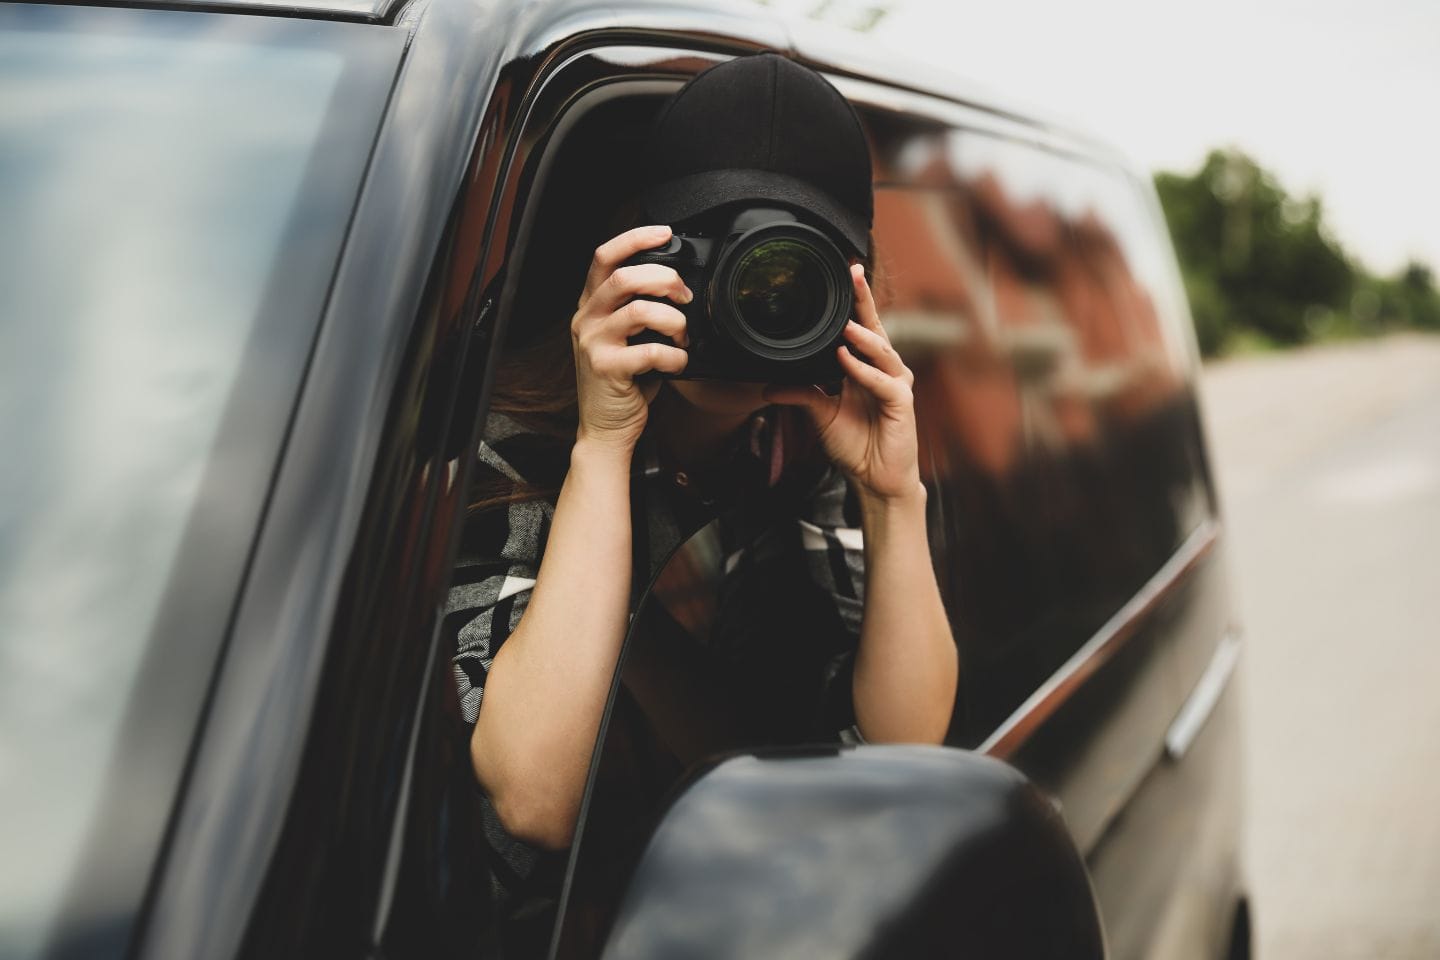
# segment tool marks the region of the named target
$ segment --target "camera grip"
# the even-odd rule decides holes
[[[622,266],[646,264],[658,264],[678,268],[677,258],[685,247],[684,238],[679,235],[672,235],[665,244],[637,252],[623,262]],[[627,343],[631,345],[653,342],[673,346],[679,346],[674,340],[656,331],[647,329],[627,337]],[[663,297],[639,294],[632,299],[664,303],[674,306],[681,306],[673,301]],[[641,375],[648,377],[660,375],[652,373]]]

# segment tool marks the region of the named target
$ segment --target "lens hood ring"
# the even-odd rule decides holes
[[[758,357],[774,361],[808,360],[827,350],[839,338],[853,307],[853,294],[849,279],[848,262],[837,246],[822,230],[794,220],[779,220],[754,226],[726,245],[712,275],[709,296],[713,318],[736,345]],[[812,273],[767,287],[760,295],[741,300],[740,281],[751,273],[763,276],[767,258],[773,267],[776,256],[808,262],[799,265],[799,271]],[[821,301],[812,316],[784,318],[793,330],[767,330],[755,320],[754,313],[768,309],[782,313],[797,303],[802,310],[811,298]]]

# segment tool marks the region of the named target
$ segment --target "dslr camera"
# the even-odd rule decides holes
[[[708,217],[691,231],[673,233],[667,245],[635,254],[625,264],[660,263],[674,268],[695,295],[689,304],[675,304],[686,316],[689,360],[679,378],[777,383],[837,385],[844,377],[835,354],[854,303],[848,260],[828,235],[784,208],[748,206]],[[629,342],[670,341],[652,330],[631,337]]]

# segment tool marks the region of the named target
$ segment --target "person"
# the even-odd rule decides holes
[[[596,248],[568,329],[545,345],[506,363],[513,390],[496,389],[479,452],[479,486],[490,493],[468,519],[444,620],[455,645],[455,675],[466,720],[474,723],[470,744],[475,777],[493,813],[493,841],[520,880],[539,851],[562,850],[571,842],[597,734],[628,625],[634,586],[632,492],[637,477],[649,484],[642,520],[731,507],[734,515],[765,518],[734,549],[761,555],[760,542],[794,535],[810,555],[806,568],[832,598],[854,646],[850,688],[855,732],[865,741],[938,743],[947,732],[957,683],[957,655],[930,561],[926,529],[926,491],[919,474],[911,374],[881,325],[866,273],[872,204],[868,146],[852,108],[821,75],[777,54],[759,54],[722,63],[692,78],[662,111],[649,145],[644,213],[659,221],[625,230]],[[672,379],[688,365],[685,305],[695,296],[674,269],[658,264],[624,265],[634,254],[666,243],[674,227],[741,201],[788,205],[825,226],[849,248],[855,308],[835,355],[845,378],[838,395],[810,386]],[[631,342],[640,331],[655,331],[669,342]],[[805,470],[807,441],[822,469]],[[765,671],[765,652],[758,650],[749,669]],[[781,501],[791,505],[778,513],[761,505]]]

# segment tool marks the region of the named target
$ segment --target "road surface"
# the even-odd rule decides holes
[[[1261,960],[1440,958],[1440,338],[1409,336],[1231,360],[1208,366],[1203,378],[1207,419],[1230,536],[1230,557],[1247,639],[1243,680],[1247,714],[1247,852]]]

